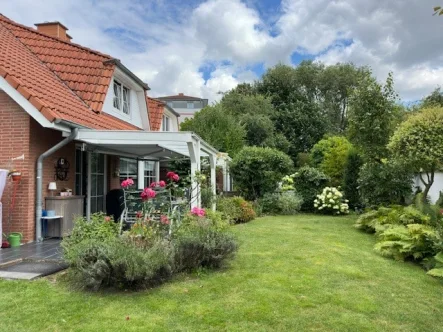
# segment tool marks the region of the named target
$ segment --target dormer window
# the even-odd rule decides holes
[[[130,115],[130,89],[125,86],[119,82],[115,80],[114,79],[113,90],[114,88],[114,93],[113,104],[114,108],[122,112],[127,115]]]
[[[166,132],[170,131],[170,118],[168,116],[164,115],[163,114],[162,123],[162,131]]]

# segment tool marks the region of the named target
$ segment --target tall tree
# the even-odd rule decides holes
[[[246,132],[244,128],[233,115],[223,108],[222,104],[217,104],[213,106],[208,106],[196,113],[192,119],[186,119],[181,125],[181,131],[193,131],[206,141],[222,152],[226,152],[233,156],[245,145],[245,140]]]
[[[426,198],[433,183],[434,183],[435,173],[443,164],[443,106],[425,109],[412,116],[399,126],[390,141],[389,148],[397,158],[404,160],[408,165],[412,166],[414,170],[420,174],[425,173],[419,176],[425,188],[423,192],[424,199]]]
[[[384,86],[380,85],[374,77],[368,75],[361,78],[357,86],[353,91],[349,103],[349,119],[348,133],[350,140],[359,150],[363,152],[363,157],[368,161],[379,161],[387,156],[387,145],[397,123],[398,109],[395,104],[397,97],[393,87],[393,78],[390,72]]]
[[[352,91],[354,89],[358,86],[359,81],[366,75],[371,75],[367,67],[357,67],[353,64],[349,63],[338,64],[325,67],[317,81],[319,90],[320,91],[321,107],[328,120],[328,132],[336,134],[345,132],[347,125],[349,98]]]

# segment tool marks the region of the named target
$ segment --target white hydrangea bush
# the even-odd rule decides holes
[[[349,212],[348,200],[344,199],[343,195],[337,188],[333,187],[325,187],[321,194],[317,195],[317,197],[314,201],[314,207],[320,212],[326,214],[336,214],[334,215],[348,214]]]

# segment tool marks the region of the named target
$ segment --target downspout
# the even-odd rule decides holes
[[[70,135],[40,155],[37,160],[36,171],[36,199],[35,203],[36,213],[36,241],[38,242],[42,241],[41,227],[42,207],[42,192],[43,160],[58,150],[74,140],[77,136],[78,132],[78,128],[73,128]]]

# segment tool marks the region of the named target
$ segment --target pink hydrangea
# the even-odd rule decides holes
[[[151,188],[155,188],[158,184],[157,182],[152,182],[150,185]]]
[[[128,179],[122,181],[121,183],[121,187],[126,188],[130,187],[130,186],[134,185],[134,180],[133,182],[132,178],[128,178]]]
[[[178,174],[174,174],[172,178],[173,181],[178,182],[180,178]]]
[[[205,216],[205,212],[206,213],[204,209],[202,208],[195,207],[191,209],[191,214],[196,216],[201,217]]]
[[[166,182],[162,180],[158,182],[158,185],[161,187],[165,187],[166,186]]]
[[[150,188],[145,188],[141,194],[140,197],[141,195],[142,200],[145,200],[143,201],[153,198],[155,198],[156,194],[156,192]]]
[[[175,174],[174,172],[170,171],[166,174],[166,176],[168,179],[172,179]]]

